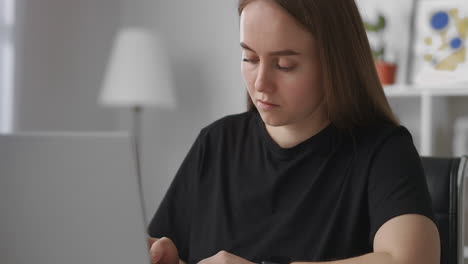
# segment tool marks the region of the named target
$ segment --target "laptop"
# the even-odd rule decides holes
[[[118,264],[149,264],[150,260],[147,247],[146,232],[138,190],[138,185],[131,139],[128,135],[119,133],[29,133],[31,134],[0,135],[0,263],[5,264]]]

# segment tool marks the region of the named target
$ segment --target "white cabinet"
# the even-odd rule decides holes
[[[419,116],[420,116],[419,120],[420,140],[419,151],[422,156],[430,156],[436,154],[434,150],[435,138],[434,132],[436,122],[445,121],[440,119],[446,119],[446,116],[440,115],[440,111],[437,108],[437,102],[448,99],[449,97],[464,96],[468,96],[468,83],[461,83],[459,84],[451,85],[443,88],[439,87],[406,85],[399,85],[385,86],[384,90],[390,102],[394,98],[401,98],[406,97],[419,98],[420,100]],[[468,106],[468,97],[466,103]]]

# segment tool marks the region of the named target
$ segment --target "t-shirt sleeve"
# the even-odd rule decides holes
[[[197,179],[200,172],[200,168],[203,155],[202,133],[200,133],[183,161],[150,223],[147,230],[149,236],[157,238],[166,237],[170,238],[174,243],[178,250],[179,258],[187,262],[188,257],[190,234],[190,223],[193,207],[192,203]]]
[[[432,208],[432,204],[420,156],[414,146],[411,135],[407,129],[403,127],[399,127],[378,147],[372,160],[369,173],[368,196],[370,223],[371,227],[369,237],[370,244],[372,245],[375,235],[379,228],[389,220],[395,217],[405,214],[418,214],[426,216],[434,222],[434,216]]]

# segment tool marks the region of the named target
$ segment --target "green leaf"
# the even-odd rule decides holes
[[[365,21],[364,20],[364,24],[366,31],[373,32],[378,32],[383,30],[386,26],[386,21],[385,17],[381,14],[379,14],[378,20],[376,23],[372,23]]]

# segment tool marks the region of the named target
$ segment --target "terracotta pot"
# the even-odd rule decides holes
[[[382,61],[377,61],[376,63],[376,67],[380,80],[383,85],[389,85],[394,84],[396,79],[397,65],[393,63],[390,63]]]

